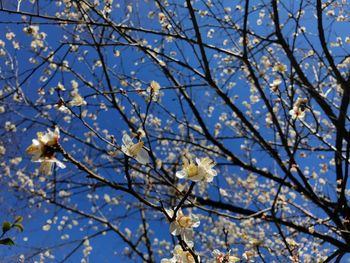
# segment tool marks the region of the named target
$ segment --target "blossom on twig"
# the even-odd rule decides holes
[[[183,249],[180,245],[176,245],[173,251],[173,257],[169,259],[163,259],[162,258],[161,263],[194,263],[195,261],[191,253],[188,251],[183,250]],[[200,258],[198,257],[197,256],[198,262],[200,262]]]
[[[144,148],[144,142],[140,140],[138,143],[134,143],[128,134],[124,134],[123,138],[122,139],[123,143],[122,148],[123,153],[130,157],[134,158],[135,159],[140,163],[142,164],[146,164],[150,162],[148,153]]]
[[[204,181],[208,182],[212,182],[213,181],[213,177],[217,175],[217,171],[212,168],[215,166],[215,162],[209,158],[205,157],[200,159],[196,158],[196,163],[193,163],[192,159],[190,159],[184,158],[183,163],[183,169],[180,171],[176,172],[176,176],[181,179],[184,178],[188,179],[195,182]]]
[[[62,170],[66,166],[62,162],[56,159],[55,154],[59,139],[60,135],[58,127],[56,127],[53,133],[49,128],[47,133],[39,132],[37,134],[37,139],[33,139],[31,145],[25,150],[28,154],[32,155],[32,161],[41,163],[40,169],[39,167],[39,172],[45,174],[50,175],[52,171],[52,167],[55,162]]]
[[[181,236],[182,240],[190,247],[194,247],[193,246],[194,233],[193,228],[197,228],[200,224],[200,220],[199,220],[198,216],[192,214],[186,215],[182,214],[184,213],[179,209],[176,214],[176,218],[170,224],[170,233],[175,236]],[[172,210],[167,210],[167,214],[172,218],[174,215],[174,211]]]

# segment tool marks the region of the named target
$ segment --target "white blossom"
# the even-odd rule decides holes
[[[181,178],[185,178],[191,180],[195,182],[202,181],[211,182],[213,181],[213,177],[217,175],[217,171],[212,168],[215,166],[215,162],[209,158],[205,157],[200,159],[196,158],[196,163],[195,163],[190,159],[184,158],[183,163],[183,169],[180,171],[176,172],[176,176],[181,179]]]
[[[183,250],[181,246],[180,245],[176,245],[173,251],[173,257],[169,259],[165,259],[165,258],[161,260],[161,263],[194,263],[195,261],[191,253],[188,251]],[[200,262],[200,258],[198,256],[198,262]]]
[[[215,258],[211,261],[209,262],[214,263],[234,263],[240,261],[240,258],[233,256],[230,255],[231,250],[226,253],[224,253],[218,250],[219,249],[214,249],[216,250],[213,250],[212,254],[214,257]]]
[[[56,159],[55,154],[55,148],[58,144],[58,141],[60,136],[58,127],[56,127],[53,133],[49,128],[47,133],[37,132],[37,139],[33,139],[32,144],[25,150],[28,154],[32,155],[32,161],[41,163],[39,170],[42,173],[47,174],[51,174],[53,165],[55,162],[59,168],[65,168],[65,165],[63,163]]]
[[[74,95],[72,100],[69,103],[70,106],[82,106],[87,104],[87,103],[81,95],[77,93],[74,94],[76,95]]]
[[[153,80],[154,81],[151,81],[148,88],[147,87],[147,91],[150,93],[150,97],[151,96],[153,101],[157,101],[161,95],[160,88],[161,88],[159,83]]]
[[[298,119],[303,119],[305,117],[306,105],[307,100],[305,99],[298,98],[296,102],[294,103],[293,107],[289,112],[293,120]]]
[[[190,247],[194,247],[193,246],[194,233],[193,228],[197,228],[200,224],[200,222],[199,217],[193,214],[185,215],[183,213],[180,208],[176,214],[176,218],[170,224],[170,233],[175,236],[181,236],[182,240]],[[166,210],[167,214],[172,218],[174,214],[174,210]]]
[[[122,141],[123,141],[122,150],[126,155],[131,157],[135,159],[140,163],[142,164],[146,164],[150,162],[148,153],[144,147],[144,142],[140,141],[135,144],[132,140],[128,134],[124,134]]]

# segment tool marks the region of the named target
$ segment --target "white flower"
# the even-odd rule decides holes
[[[138,139],[139,138],[140,139],[145,137],[146,135],[145,131],[143,129],[139,128],[137,131],[136,135]]]
[[[175,236],[176,236],[180,235],[183,240],[189,247],[193,247],[193,243],[194,233],[193,228],[199,227],[200,223],[198,216],[191,214],[185,216],[182,212],[180,208],[177,212],[175,220],[170,223],[170,233]],[[167,210],[168,215],[172,218],[174,214],[174,210]]]
[[[27,34],[27,35],[31,35],[36,36],[38,34],[39,30],[39,26],[35,26],[31,25],[30,26],[23,28],[23,32]]]
[[[81,95],[77,93],[75,93],[72,100],[69,103],[70,106],[79,106],[86,105],[87,103]]]
[[[67,108],[64,104],[60,103],[58,103],[53,106],[59,111],[63,113],[69,114],[70,112],[69,108]]]
[[[135,159],[140,163],[142,164],[146,164],[150,162],[148,153],[144,148],[144,142],[142,141],[137,142],[139,143],[134,144],[132,140],[129,136],[128,134],[124,134],[122,141],[123,141],[122,150],[126,155],[131,157]]]
[[[251,262],[251,261],[255,254],[253,251],[245,251],[242,255],[243,258],[248,261]]]
[[[6,151],[6,148],[4,146],[0,145],[0,155],[5,155]]]
[[[289,112],[293,120],[298,119],[303,119],[305,117],[306,107],[307,100],[305,99],[298,98],[296,102],[294,103],[293,107]]]
[[[215,166],[215,162],[209,158],[205,157],[200,159],[196,158],[196,164],[190,159],[184,158],[183,163],[183,169],[180,171],[176,172],[176,176],[181,179],[182,178],[186,178],[195,182],[202,181],[210,182],[213,181],[213,177],[217,175],[217,171],[212,168]]]
[[[277,78],[278,79],[274,79],[272,83],[268,84],[270,85],[270,90],[273,92],[277,92],[279,88],[279,86],[282,82],[282,80]]]
[[[56,104],[53,106],[59,111],[63,113],[70,114],[70,112],[69,108],[65,106],[65,104],[63,100],[61,100]]]
[[[154,81],[151,81],[148,88],[147,89],[147,90],[150,94],[152,98],[153,101],[157,101],[162,95],[161,91],[160,90],[161,88],[159,83],[153,80]]]
[[[184,251],[180,245],[176,245],[173,251],[173,258],[169,259],[163,259],[162,258],[161,263],[194,263],[195,261],[192,255],[189,251]],[[200,258],[198,256],[198,262],[200,262]]]
[[[61,91],[65,91],[66,90],[63,84],[59,82],[58,83],[56,88]]]
[[[55,162],[59,168],[65,168],[64,164],[55,158],[55,153],[56,149],[54,147],[58,145],[59,135],[59,130],[57,126],[54,132],[48,129],[48,133],[37,132],[37,139],[32,139],[32,144],[26,150],[27,154],[33,155],[31,160],[34,162],[40,162],[41,164],[39,169],[40,173],[51,174],[52,170],[52,166]]]
[[[219,251],[220,250],[215,249],[212,253],[212,254],[214,257],[215,258],[211,261],[209,262],[216,263],[234,263],[240,261],[240,258],[233,256],[230,255],[231,250],[230,252],[229,250],[226,254]]]
[[[6,121],[5,123],[5,127],[4,127],[7,132],[16,132],[17,128],[16,130],[16,125],[10,122],[11,121]]]
[[[7,40],[12,40],[16,35],[12,32],[7,32],[9,33],[5,33],[7,34],[5,35]]]
[[[274,65],[273,70],[275,72],[283,73],[287,71],[287,67],[286,65],[281,63],[278,63]]]
[[[294,121],[294,119],[303,119],[305,116],[305,111],[301,110],[297,107],[293,107],[293,109],[289,111],[289,113]]]
[[[51,229],[51,225],[50,224],[46,224],[42,227],[43,231],[49,231]]]

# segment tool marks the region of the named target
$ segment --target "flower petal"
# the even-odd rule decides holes
[[[175,236],[180,235],[182,231],[181,231],[182,229],[181,228],[176,221],[172,222],[171,221],[170,228],[170,233]]]
[[[199,173],[196,175],[188,178],[192,181],[195,182],[197,182],[201,181],[205,178],[205,174],[201,173]]]
[[[176,177],[180,178],[180,179],[188,177],[187,176],[187,174],[185,170],[180,170],[182,171],[177,171],[176,173]]]
[[[150,158],[148,152],[144,149],[142,148],[138,153],[135,159],[140,163],[143,164],[148,164],[150,162]]]
[[[126,146],[122,145],[122,149],[121,147],[122,152],[128,156],[130,156],[131,157],[129,153],[128,154],[128,150]]]
[[[195,215],[191,215],[192,227],[195,228],[199,226],[200,225],[200,221],[199,217]]]
[[[124,134],[122,138],[123,144],[126,146],[132,145],[133,144],[132,140],[128,134]]]
[[[188,244],[188,243],[193,241],[194,237],[194,232],[192,228],[187,228],[189,229],[183,229],[182,233],[181,234],[182,239]]]
[[[172,218],[174,214],[174,211],[171,209],[165,209],[165,211],[170,218]]]
[[[64,164],[60,161],[56,159],[55,158],[55,162],[58,167],[62,169],[66,168],[66,165]]]

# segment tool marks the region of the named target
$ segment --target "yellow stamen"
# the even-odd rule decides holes
[[[185,168],[187,172],[188,176],[188,177],[192,177],[197,175],[198,173],[198,168],[195,164],[191,163],[189,164],[185,167]]]
[[[192,223],[192,221],[190,217],[188,216],[180,216],[177,220],[177,221],[181,227],[186,228],[187,228],[191,227]]]
[[[144,145],[144,142],[142,141],[139,142],[131,146],[128,150],[130,154],[130,155],[134,157],[138,155],[139,151],[140,152]]]

